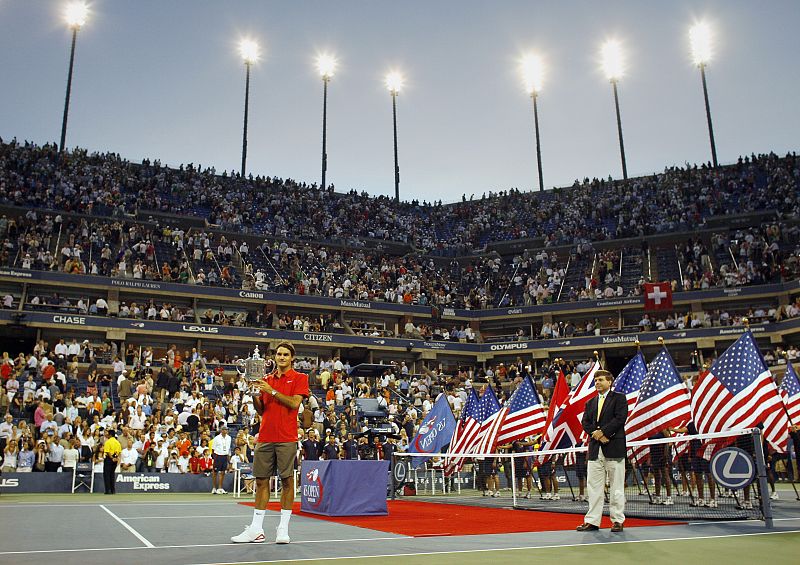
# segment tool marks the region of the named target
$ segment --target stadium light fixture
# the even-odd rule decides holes
[[[611,39],[605,42],[601,48],[602,66],[604,72],[606,76],[611,82],[615,82],[622,78],[624,74],[624,55],[619,41]]]
[[[533,96],[539,93],[542,89],[544,74],[545,70],[543,60],[538,54],[528,54],[521,60],[521,70],[526,91],[529,95]]]
[[[694,64],[701,66],[706,65],[710,60],[712,56],[712,31],[709,25],[705,22],[698,22],[691,27],[689,33],[690,45]]]
[[[260,49],[259,45],[255,40],[248,38],[242,38],[239,43],[238,49],[246,68],[245,90],[242,149],[241,170],[240,174],[243,179],[246,175],[247,143],[249,107],[250,74],[251,66],[260,59]]]
[[[710,26],[704,22],[697,22],[690,28],[689,35],[690,45],[694,64],[697,65],[700,71],[703,91],[712,157],[712,166],[716,168],[718,164],[708,92],[705,69],[712,56],[712,43],[713,35]]]
[[[317,57],[316,65],[319,73],[323,80],[328,80],[333,77],[338,63],[337,59],[333,56],[329,54],[322,54]]]
[[[605,42],[601,49],[602,66],[604,73],[612,85],[615,107],[622,168],[623,176],[623,180],[628,178],[621,119],[617,83],[624,74],[625,69],[623,52],[619,41],[611,39]]]
[[[522,59],[521,68],[524,85],[533,102],[537,163],[539,190],[544,191],[542,168],[540,136],[538,112],[538,95],[542,88],[544,73],[544,64],[542,59],[539,55],[533,54],[529,54]]]
[[[89,13],[88,5],[84,2],[80,1],[71,2],[65,6],[64,14],[65,20],[72,32],[72,36],[70,54],[67,83],[59,149],[59,153],[63,153],[65,145],[66,136],[73,74],[77,32],[86,23]]]
[[[320,189],[325,190],[327,186],[326,180],[327,166],[327,106],[328,84],[330,80],[333,76],[337,65],[337,59],[333,56],[329,54],[320,54],[316,60],[317,69],[323,81],[323,112],[322,135],[322,151],[321,180]]]
[[[402,74],[397,71],[392,71],[385,76],[385,85],[390,92],[392,97],[393,121],[394,160],[395,201],[399,202],[399,188],[400,176],[398,156],[397,125],[397,107],[396,102],[397,96],[403,86],[404,80]]]
[[[64,13],[66,22],[71,29],[79,28],[85,25],[89,11],[88,5],[84,2],[76,1],[66,5]]]
[[[385,84],[387,88],[392,94],[393,96],[398,94],[401,91],[404,84],[404,79],[401,73],[396,71],[392,71],[386,75],[385,80]]]

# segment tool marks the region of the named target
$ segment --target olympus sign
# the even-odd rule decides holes
[[[302,338],[307,341],[331,342],[333,341],[333,336],[328,334],[319,334],[305,333]]]
[[[219,333],[219,328],[213,327],[202,326],[190,325],[183,325],[182,328],[184,332],[203,333],[215,334]]]
[[[266,298],[264,294],[259,292],[243,291],[239,291],[239,296],[243,298],[251,298],[258,299],[262,300]]]
[[[493,351],[520,350],[524,350],[529,348],[528,343],[506,343],[504,344],[494,344],[490,346],[490,350]]]
[[[60,323],[78,325],[86,325],[86,318],[78,316],[54,315],[53,320],[54,323]]]

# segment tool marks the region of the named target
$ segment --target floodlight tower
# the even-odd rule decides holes
[[[72,35],[67,83],[59,149],[59,154],[64,151],[66,136],[73,72],[77,33],[80,28],[85,24],[88,17],[89,10],[87,4],[81,1],[75,1],[66,5],[64,13],[66,23],[72,31]]]
[[[540,138],[538,111],[538,95],[542,87],[544,72],[544,67],[543,60],[537,55],[532,54],[525,56],[521,64],[524,84],[527,92],[530,96],[533,102],[535,135],[536,141],[536,150],[539,187],[540,191],[544,191]]]
[[[250,73],[252,65],[257,62],[260,57],[260,49],[258,43],[252,39],[244,38],[239,42],[239,53],[246,67],[245,94],[244,107],[243,130],[241,169],[241,178],[246,176],[247,142],[249,107]]]
[[[328,84],[334,73],[337,65],[337,61],[333,56],[326,54],[322,54],[317,59],[317,69],[323,81],[323,112],[322,135],[322,153],[321,190],[326,190],[327,154],[326,148],[327,146],[326,136],[327,128],[327,104]]]
[[[601,53],[602,59],[602,65],[605,75],[612,84],[615,106],[620,150],[623,175],[624,180],[628,178],[620,111],[617,84],[624,73],[624,59],[621,47],[618,41],[614,40],[608,40],[602,47]]]
[[[711,148],[713,167],[717,167],[718,163],[709,100],[706,78],[705,69],[712,56],[712,32],[710,27],[704,22],[697,22],[690,30],[689,35],[693,61],[700,70],[710,142]]]
[[[395,187],[395,199],[399,203],[399,191],[400,173],[398,161],[397,123],[396,99],[404,83],[403,75],[396,71],[391,71],[385,78],[385,85],[390,92],[392,97],[393,119],[394,158],[395,178],[394,177]]]

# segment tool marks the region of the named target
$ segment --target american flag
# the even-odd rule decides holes
[[[781,397],[754,339],[752,333],[748,330],[716,360],[706,375],[698,381],[692,392],[692,406],[696,424],[699,434],[753,428],[762,423],[765,438],[776,451],[785,454],[788,437],[788,420]]]
[[[796,425],[800,424],[800,379],[794,369],[792,364],[788,361],[786,371],[779,389],[790,421]]]
[[[684,427],[692,418],[691,402],[689,390],[678,372],[668,351],[665,346],[651,362],[642,383],[640,394],[635,406],[628,416],[625,428],[626,438],[630,441],[642,441],[669,428]],[[634,458],[640,461],[649,448],[643,447],[633,450]]]
[[[504,413],[496,396],[492,387],[487,386],[481,398],[481,412],[482,420],[479,433],[479,439],[476,448],[476,453],[492,453],[497,445],[498,436],[502,422]]]
[[[643,354],[639,350],[636,355],[630,360],[619,374],[612,384],[611,389],[613,391],[625,394],[627,399],[629,415],[633,409],[639,396],[641,387],[647,371],[647,366]]]
[[[546,416],[534,386],[530,379],[525,377],[507,404],[503,406],[504,416],[497,440],[497,444],[503,444],[532,435],[537,435],[543,433]]]
[[[568,397],[556,413],[552,421],[545,432],[543,443],[544,449],[561,449],[580,445],[585,435],[582,426],[582,420],[586,402],[597,394],[594,384],[594,375],[600,367],[596,361],[583,377],[577,387],[571,391]],[[546,455],[540,458],[540,462],[546,462],[550,457]]]
[[[470,392],[466,403],[462,411],[461,416],[449,446],[448,453],[469,453],[476,446],[481,420],[481,402],[474,389],[470,387]],[[464,463],[465,457],[445,457],[445,474],[450,475],[460,470]]]

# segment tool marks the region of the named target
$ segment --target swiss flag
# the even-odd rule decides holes
[[[644,283],[645,310],[670,310],[673,308],[672,301],[672,295],[671,284],[668,282],[663,282],[659,283]]]

